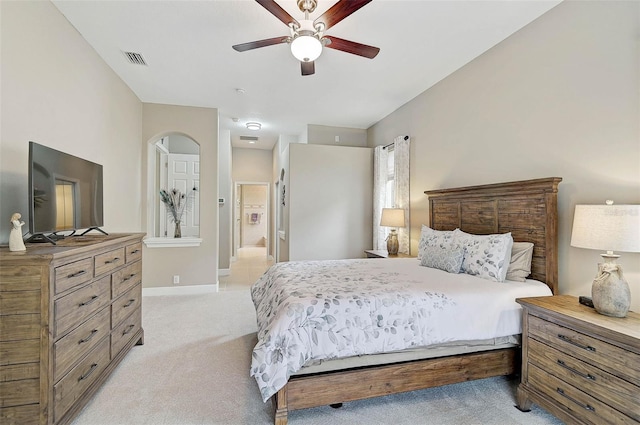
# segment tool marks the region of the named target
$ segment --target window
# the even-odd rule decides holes
[[[387,164],[387,174],[385,186],[385,197],[384,204],[383,208],[391,208],[395,207],[395,176],[394,155],[394,151],[393,147],[388,147]]]

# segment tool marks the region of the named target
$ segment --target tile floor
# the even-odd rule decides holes
[[[219,277],[219,291],[236,290],[247,290],[275,261],[267,259],[266,247],[244,247],[237,250],[236,261],[231,262],[230,269],[230,275]]]

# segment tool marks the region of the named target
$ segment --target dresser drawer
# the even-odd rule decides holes
[[[110,308],[105,308],[95,316],[54,344],[53,350],[54,354],[54,382],[59,379],[81,358],[94,348],[104,337],[109,335],[110,329]]]
[[[571,386],[578,388],[604,403],[613,407],[640,422],[640,388],[624,380],[606,372],[592,365],[577,359],[530,338],[529,342],[529,353],[528,358],[530,363],[564,381]]]
[[[596,425],[605,424],[632,424],[633,420],[615,409],[599,401],[593,397],[577,388],[572,386],[548,373],[534,365],[530,365],[528,374],[529,384],[544,393],[555,401],[560,406],[585,423]]]
[[[132,263],[142,258],[142,243],[136,243],[127,246],[125,250],[125,260],[127,264]]]
[[[111,357],[113,358],[121,351],[123,347],[129,343],[134,336],[141,328],[141,318],[140,309],[138,309],[113,330],[111,336]]]
[[[142,279],[142,263],[138,261],[119,270],[112,275],[112,298],[114,299],[119,297],[134,285],[140,283]]]
[[[117,249],[101,254],[95,256],[95,277],[100,276],[104,274],[109,273],[121,266],[125,264],[125,249],[126,248],[122,247]]]
[[[103,278],[79,289],[55,301],[54,306],[54,337],[57,338],[65,333],[110,303],[111,299],[110,288],[110,277],[107,276]]]
[[[640,387],[640,355],[625,350],[568,328],[557,325],[534,316],[529,316],[529,336],[545,343],[559,350],[579,359],[594,365],[610,373],[623,378]]]
[[[141,284],[137,284],[121,297],[114,301],[112,305],[111,323],[113,328],[117,327],[123,319],[130,315],[134,311],[138,310],[141,304],[142,298]]]
[[[61,266],[55,268],[55,275],[54,291],[56,295],[74,287],[90,281],[93,277],[94,266],[92,258],[86,258],[81,260]]]
[[[109,355],[109,338],[104,338],[89,354],[54,386],[54,420],[58,421],[83,394],[88,387],[100,376],[108,365],[110,360]]]

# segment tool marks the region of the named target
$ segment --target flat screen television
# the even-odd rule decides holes
[[[55,243],[56,239],[74,234],[81,229],[86,229],[83,234],[94,229],[106,234],[100,227],[104,225],[103,218],[103,169],[102,165],[50,148],[34,142],[29,142],[29,167],[28,171],[29,189],[29,231],[31,235],[28,241],[35,242],[39,241]]]

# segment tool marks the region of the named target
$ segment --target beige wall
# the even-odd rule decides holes
[[[232,148],[232,180],[235,182],[258,182],[273,183],[272,168],[272,150],[238,148]]]
[[[277,251],[274,257],[277,262],[282,262],[289,261],[290,257],[289,242],[289,209],[288,207],[290,199],[290,165],[289,161],[290,153],[290,146],[297,142],[292,139],[281,137],[278,144],[274,149],[274,153],[278,150],[278,156],[279,170],[277,174],[279,181],[277,195],[274,204],[278,210],[277,215],[276,234]],[[282,239],[281,235],[285,236]],[[282,175],[284,169],[284,175]]]
[[[172,276],[179,275],[181,285],[215,284],[217,280],[218,246],[218,147],[218,110],[213,108],[201,108],[143,103],[142,138],[146,149],[148,144],[153,143],[164,135],[171,133],[181,133],[193,139],[200,147],[200,237],[203,241],[199,247],[151,248],[144,248],[143,278],[144,287],[172,286]],[[153,193],[145,192],[146,196],[143,214],[145,227],[147,214],[146,206],[153,207]],[[143,187],[147,188],[147,156],[145,155],[141,165],[144,171]]]
[[[389,143],[398,134],[410,134],[412,143],[411,198],[412,252],[416,253],[420,224],[427,223],[428,205],[424,190],[554,176],[564,178],[559,187],[559,284],[561,293],[589,295],[600,252],[570,247],[571,228],[575,203],[603,203],[610,198],[619,203],[640,203],[640,37],[640,2],[592,1],[566,1],[368,129],[370,146]],[[632,308],[640,312],[640,254],[623,253],[620,261],[632,291]]]
[[[290,178],[286,191],[288,220],[287,240],[290,260],[315,260],[360,258],[364,257],[364,249],[371,249],[372,241],[373,177],[373,149],[367,148],[315,145],[292,143],[289,147],[289,170]]]
[[[0,243],[7,243],[9,236],[9,218],[13,212],[21,212],[26,223],[28,214],[28,142],[33,141],[103,165],[104,181],[104,230],[111,232],[141,232],[142,208],[141,171],[142,155],[141,136],[142,104],[129,88],[124,84],[49,1],[14,2],[2,1],[0,5],[1,71],[0,194]]]
[[[367,130],[365,129],[316,125],[309,124],[307,127],[307,144],[319,144],[337,146],[367,147]],[[336,141],[336,136],[339,140]]]
[[[233,188],[231,175],[232,157],[231,137],[229,130],[220,131],[218,150],[218,198],[224,198],[224,204],[218,205],[219,219],[219,250],[218,259],[219,275],[225,274],[229,274],[232,249],[232,236],[233,194]]]

